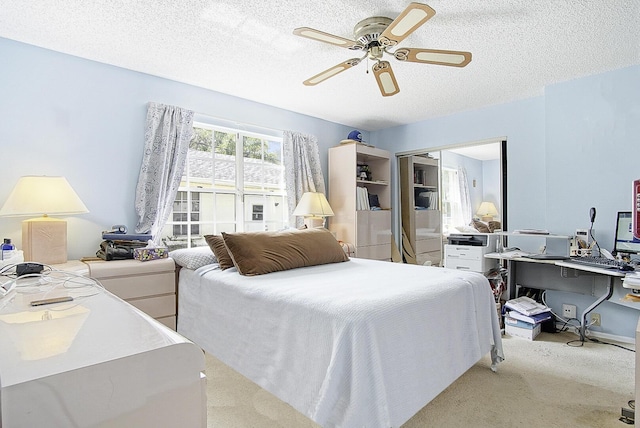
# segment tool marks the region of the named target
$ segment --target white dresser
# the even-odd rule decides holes
[[[139,427],[206,426],[205,359],[200,348],[139,310],[127,304],[107,291],[99,288],[82,286],[74,280],[52,288],[46,281],[37,287],[16,289],[0,301],[0,426],[11,427],[49,426],[54,427],[117,427],[132,426]],[[32,300],[70,295],[74,301],[33,307],[29,304]]]
[[[171,329],[176,330],[176,315],[177,311],[175,265],[173,258],[162,259],[142,262],[137,260],[91,261],[85,262],[89,269],[89,276],[98,280],[107,290],[156,319]]]

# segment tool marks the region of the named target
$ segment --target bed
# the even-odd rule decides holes
[[[439,268],[351,258],[344,262],[292,268],[254,276],[241,275],[237,266],[222,270],[218,263],[181,268],[179,276],[178,331],[226,364],[290,405],[323,427],[399,427],[485,355],[491,354],[493,368],[503,358],[500,329],[493,296],[487,280],[480,274]]]

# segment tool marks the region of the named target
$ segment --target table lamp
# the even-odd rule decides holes
[[[66,220],[52,218],[48,215],[75,215],[89,212],[86,207],[64,177],[42,176],[25,176],[20,178],[5,203],[0,210],[0,216],[42,216],[22,221],[22,244],[24,255],[24,260],[48,264],[54,264],[67,263],[67,224]]]
[[[492,202],[482,202],[476,214],[481,217],[481,221],[492,221],[496,215],[499,215],[495,206]]]
[[[335,216],[324,194],[317,192],[305,192],[293,212],[293,215],[305,217],[305,224],[309,227],[314,227],[315,221],[319,219],[322,220],[322,227],[325,227],[326,217],[329,216]]]

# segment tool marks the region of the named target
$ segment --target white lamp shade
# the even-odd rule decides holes
[[[321,218],[334,215],[334,214],[324,194],[316,192],[305,192],[293,212],[293,215],[298,216]]]
[[[477,215],[483,217],[491,217],[491,218],[497,215],[498,215],[497,209],[496,209],[495,205],[491,202],[482,202],[477,212]]]
[[[0,210],[0,216],[27,216],[56,215],[69,215],[80,214],[89,212],[86,207],[64,177],[40,176],[25,176],[20,178],[18,182]]]

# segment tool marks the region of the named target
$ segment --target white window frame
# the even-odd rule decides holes
[[[223,188],[216,185],[215,174],[216,163],[215,156],[215,148],[212,147],[212,172],[211,187],[206,188],[193,183],[190,171],[190,152],[187,156],[185,168],[183,175],[187,179],[181,185],[178,191],[187,192],[187,221],[174,221],[172,212],[163,231],[163,237],[168,236],[165,232],[168,227],[172,232],[175,225],[186,226],[187,234],[179,237],[181,242],[186,239],[186,248],[196,245],[206,245],[203,239],[195,244],[194,239],[201,237],[207,226],[212,226],[215,234],[221,233],[217,226],[223,223],[227,224],[232,222],[216,222],[214,208],[214,218],[204,218],[203,205],[206,198],[202,198],[202,194],[211,194],[215,202],[216,195],[231,194],[235,196],[235,213],[233,222],[236,232],[246,231],[245,222],[260,223],[259,227],[266,230],[268,223],[275,220],[267,219],[267,213],[264,212],[262,221],[251,221],[252,205],[265,203],[257,203],[254,198],[252,202],[247,202],[247,196],[264,196],[263,202],[269,196],[277,196],[281,198],[283,205],[281,209],[282,217],[276,220],[276,224],[286,225],[288,220],[286,201],[286,191],[284,177],[283,154],[282,150],[283,138],[239,129],[200,122],[194,122],[193,127],[211,130],[212,134],[217,131],[236,135],[235,172],[235,180],[229,189]],[[263,181],[261,189],[244,189],[245,159],[243,155],[243,145],[246,137],[259,139],[265,141],[279,143],[281,160],[279,178],[280,187],[270,188],[265,187]],[[191,217],[192,211],[192,196],[194,192],[200,193],[200,221],[193,221]],[[200,235],[192,235],[192,225],[200,225]],[[247,212],[249,216],[248,221],[245,215]],[[261,157],[264,161],[264,150]]]
[[[464,220],[462,214],[462,202],[460,192],[460,187],[458,183],[458,170],[454,168],[442,166],[441,171],[442,176],[441,181],[442,185],[441,194],[442,213],[443,235],[447,236],[449,233],[458,231],[454,227],[464,224]],[[445,180],[444,178],[445,174],[450,174],[456,179],[452,180]],[[445,192],[445,187],[446,183],[450,183],[452,187]],[[452,199],[445,199],[445,195],[451,195]],[[449,209],[450,213],[444,212]],[[456,216],[456,210],[459,215]]]

